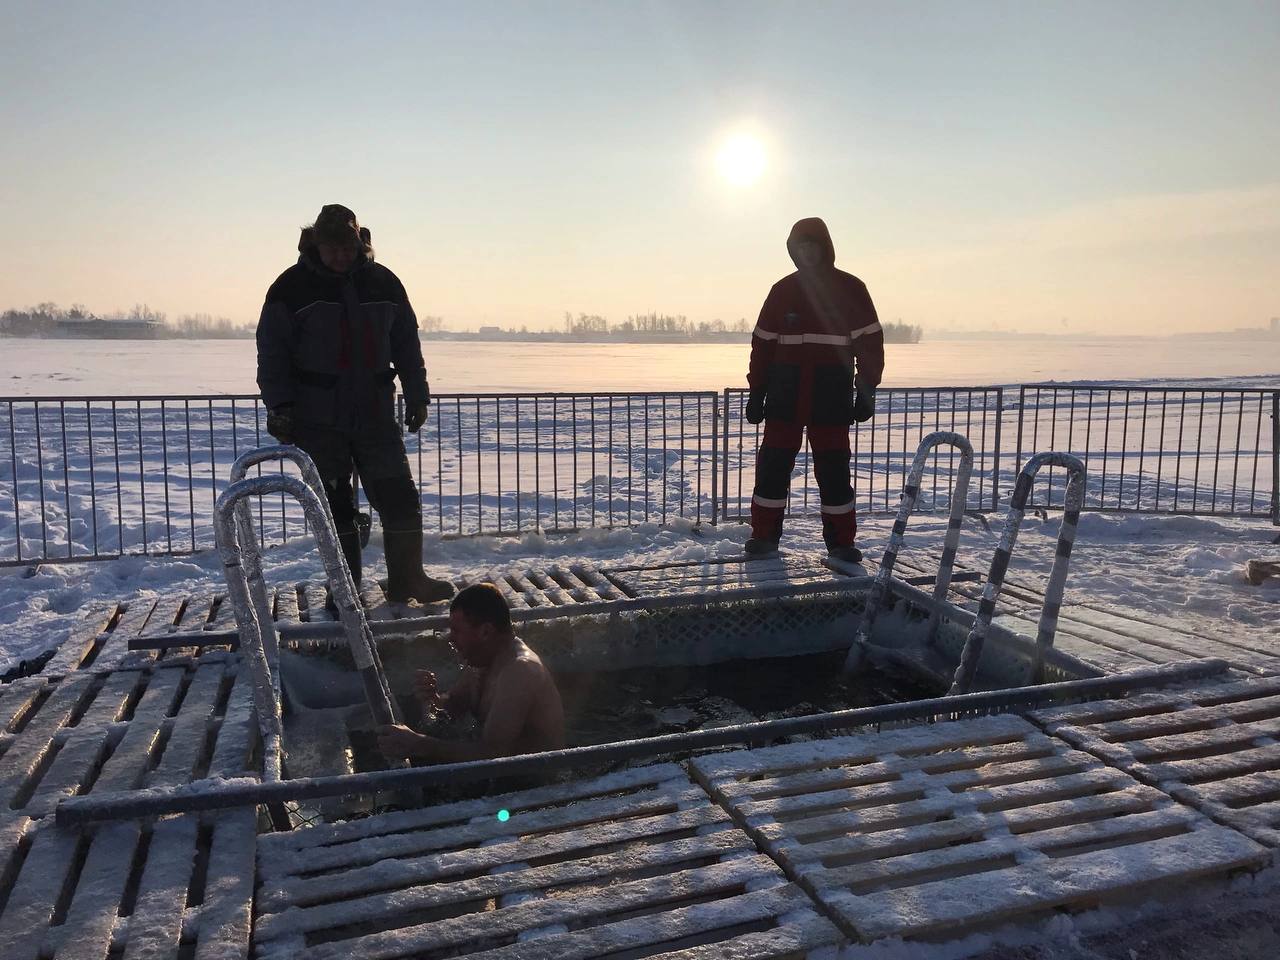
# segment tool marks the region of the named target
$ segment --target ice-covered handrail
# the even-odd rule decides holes
[[[395,723],[398,718],[373,637],[349,571],[342,556],[337,536],[322,496],[301,479],[283,474],[238,480],[224,491],[213,508],[215,532],[243,650],[247,652],[255,674],[254,693],[263,737],[267,779],[279,779],[282,729],[279,699],[264,640],[264,628],[274,638],[275,628],[267,607],[265,616],[261,617],[254,602],[240,542],[242,529],[236,506],[246,498],[279,492],[287,493],[299,501],[316,541],[350,649],[363,681],[367,701],[377,723]]]
[[[866,603],[863,615],[844,665],[844,672],[849,675],[859,669],[865,657],[865,647],[887,592],[893,569],[904,538],[908,520],[915,508],[926,463],[931,452],[940,446],[947,445],[959,448],[961,456],[952,494],[950,511],[943,551],[933,594],[934,599],[940,600],[944,598],[949,585],[958,544],[974,457],[972,445],[963,435],[954,432],[938,431],[924,437],[919,444],[909,471],[891,536]],[[937,629],[938,617],[936,611],[931,617],[928,628],[930,635]]]
[[[263,574],[261,552],[252,519],[248,498],[240,498],[236,504],[237,542],[241,551],[241,562],[249,587],[250,596],[260,624],[266,662],[270,669],[270,683],[277,703],[280,697],[279,650],[278,632],[275,628],[270,599]],[[297,466],[303,479],[320,498],[327,525],[332,525],[332,517],[321,477],[311,458],[295,445],[274,444],[257,448],[243,454],[234,461],[230,469],[229,486],[243,480],[252,466],[271,460],[289,460]]]
[[[1046,652],[1053,644],[1066,579],[1069,560],[1084,499],[1086,472],[1083,462],[1075,456],[1059,452],[1044,452],[1031,457],[1019,473],[1002,534],[993,557],[975,621],[967,637],[949,694],[955,695],[969,692],[1011,556],[1036,474],[1043,466],[1058,466],[1066,469],[1069,475],[1065,497],[1064,512],[1038,627],[1035,652],[1029,669],[1028,682],[1037,682]]]

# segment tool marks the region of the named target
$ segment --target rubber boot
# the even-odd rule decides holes
[[[389,601],[403,603],[415,600],[423,605],[450,599],[454,594],[454,587],[449,582],[428,576],[422,566],[422,553],[423,535],[421,530],[384,530],[384,542],[388,574],[386,594]]]

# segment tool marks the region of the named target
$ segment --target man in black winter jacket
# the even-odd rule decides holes
[[[355,464],[369,500],[381,518],[388,572],[387,599],[427,603],[450,598],[454,590],[449,583],[428,577],[422,567],[422,512],[395,412],[395,378],[399,376],[406,409],[405,426],[416,433],[425,420],[430,397],[414,313],[401,282],[389,268],[374,262],[369,232],[348,208],[333,204],[324,206],[314,224],[301,230],[298,262],[281,274],[268,290],[257,330],[257,379],[268,414],[267,429],[279,442],[296,444],[313,459],[324,482],[339,539],[356,584],[361,581],[361,549],[350,477]]]

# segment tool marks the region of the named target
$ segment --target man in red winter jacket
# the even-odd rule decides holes
[[[745,415],[750,424],[766,423],[757,461],[751,512],[752,536],[745,545],[748,555],[766,555],[778,550],[793,464],[807,428],[820,494],[824,541],[831,557],[857,563],[862,553],[854,546],[856,519],[850,475],[849,424],[869,420],[874,412],[874,393],[881,380],[884,362],[882,329],[866,287],[857,277],[837,269],[829,230],[820,218],[807,218],[794,224],[786,245],[798,269],[775,284],[766,299],[753,335],[748,380],[750,392]]]

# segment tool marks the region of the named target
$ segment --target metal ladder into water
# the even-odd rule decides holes
[[[970,691],[1036,474],[1043,466],[1060,466],[1068,471],[1064,513],[1038,626],[1036,641],[1026,682],[1040,683],[1045,655],[1053,645],[1068,569],[1068,564],[1083,503],[1086,473],[1081,459],[1061,452],[1044,452],[1031,457],[1019,473],[1002,533],[990,566],[973,625],[968,633],[948,695],[966,694]],[[972,444],[961,434],[939,430],[924,437],[918,447],[905,484],[897,517],[844,667],[846,674],[859,670],[867,655],[872,629],[890,588],[894,565],[905,536],[908,519],[914,511],[927,458],[938,446],[953,446],[962,452],[953,487],[947,532],[933,593],[934,602],[925,635],[925,645],[933,645],[955,560],[973,462]]]
[[[293,445],[270,445],[247,452],[232,464],[229,487],[218,497],[214,509],[215,534],[239,637],[252,672],[256,711],[263,744],[264,782],[279,781],[282,777],[283,729],[278,635],[262,568],[262,559],[247,498],[278,492],[287,493],[299,502],[317,544],[347,642],[362,679],[365,696],[376,724],[391,724],[400,720],[369,624],[339,542],[321,480],[312,459]],[[301,471],[301,478],[281,473],[250,478],[246,474],[252,465],[272,461],[292,461]],[[272,810],[272,817],[278,828],[288,828],[288,818],[279,810]]]

